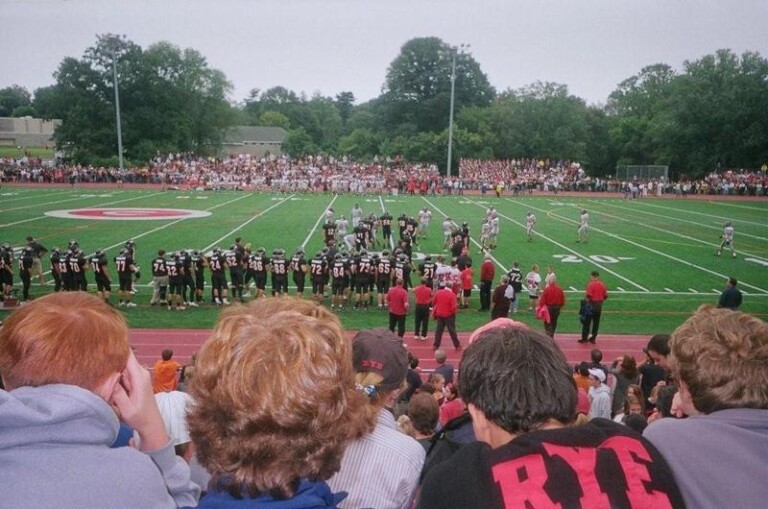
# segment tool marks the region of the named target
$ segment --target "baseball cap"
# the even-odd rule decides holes
[[[598,379],[601,383],[605,382],[605,378],[606,378],[604,371],[602,369],[594,368],[589,368],[588,371],[589,375],[594,377]]]
[[[397,389],[405,378],[408,367],[408,354],[400,338],[392,332],[384,328],[373,328],[375,329],[361,330],[352,341],[353,355],[353,366],[356,372],[372,372],[380,375],[384,378],[378,385],[379,389],[384,391]]]

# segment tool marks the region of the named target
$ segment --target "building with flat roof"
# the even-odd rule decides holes
[[[53,139],[53,135],[56,127],[62,124],[61,119],[45,120],[28,116],[19,118],[5,117],[0,117],[0,146],[11,146],[24,148],[33,147],[53,147],[55,144]]]
[[[287,136],[287,131],[280,127],[250,126],[234,126],[225,130],[222,146],[224,153],[228,155],[241,154],[250,154],[259,158],[269,154],[278,156],[282,154],[282,144]]]

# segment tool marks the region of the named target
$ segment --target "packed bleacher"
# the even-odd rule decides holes
[[[658,179],[622,181],[610,176],[591,175],[579,162],[544,158],[524,158],[504,160],[482,160],[460,159],[458,176],[446,177],[440,175],[436,165],[408,163],[399,158],[376,159],[367,163],[351,161],[344,157],[312,156],[296,159],[274,156],[259,158],[244,154],[220,158],[207,158],[184,153],[157,156],[144,165],[125,169],[59,164],[32,157],[0,159],[0,181],[5,182],[36,183],[120,183],[147,184],[217,190],[230,189],[305,192],[371,193],[448,194],[460,194],[465,190],[491,191],[497,189],[509,193],[574,191],[605,192],[622,192],[635,185],[642,196],[642,187],[652,196],[662,193],[685,195],[703,194],[716,195],[764,196],[768,187],[768,173],[760,170],[717,169],[700,179],[683,178],[678,181],[663,181]]]

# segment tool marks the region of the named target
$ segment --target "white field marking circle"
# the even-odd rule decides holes
[[[210,216],[211,212],[205,211],[169,208],[136,208],[123,207],[119,208],[92,208],[57,210],[44,212],[46,216],[69,219],[100,220],[143,221],[148,220],[171,220],[201,218]]]

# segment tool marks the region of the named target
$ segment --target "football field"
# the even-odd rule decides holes
[[[478,239],[482,220],[490,204],[497,209],[500,220],[499,243],[491,254],[497,267],[496,280],[517,260],[524,275],[534,263],[540,265],[542,278],[551,265],[568,299],[558,330],[566,333],[579,331],[578,304],[591,271],[598,270],[610,294],[604,308],[601,333],[649,334],[672,331],[702,303],[716,303],[728,276],[737,278],[744,297],[743,311],[768,318],[768,201],[742,201],[651,198],[624,202],[619,195],[554,196],[550,195],[431,197],[276,194],[237,192],[135,190],[106,188],[5,187],[0,190],[0,240],[20,250],[29,234],[50,250],[55,246],[63,248],[75,238],[87,255],[98,249],[106,250],[117,291],[112,259],[129,238],[136,241],[138,264],[144,269],[135,300],[140,306],[124,311],[132,328],[211,328],[219,311],[212,304],[178,313],[149,306],[150,261],[158,250],[229,248],[237,236],[255,247],[284,248],[288,257],[301,245],[310,259],[322,246],[322,228],[325,211],[332,206],[337,218],[343,214],[349,220],[352,207],[358,202],[364,212],[417,215],[418,210],[427,206],[433,214],[428,234],[414,249],[416,266],[423,255],[449,254],[443,250],[441,224],[447,216],[457,223],[469,222],[474,239]],[[385,313],[345,310],[339,315],[348,329],[387,325]],[[470,309],[462,310],[456,322],[460,330],[472,330],[489,318],[478,311],[479,295],[474,290]],[[736,259],[727,251],[720,257],[715,256],[724,222],[731,221],[735,229]],[[588,244],[575,242],[581,208],[590,214],[590,236]],[[533,242],[527,242],[524,217],[529,209],[538,217]],[[477,284],[482,253],[474,240],[471,247]],[[31,294],[36,297],[52,290],[50,273],[47,286],[33,285]],[[537,321],[525,310],[514,317],[532,324]],[[44,268],[49,271],[48,255],[44,256]],[[18,273],[13,280],[19,288]]]

